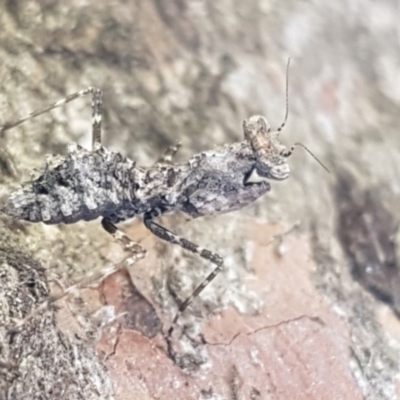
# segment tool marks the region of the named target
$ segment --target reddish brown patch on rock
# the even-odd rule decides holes
[[[262,399],[272,397],[276,399],[309,399],[336,398],[356,400],[363,398],[350,372],[349,332],[345,321],[332,309],[332,305],[315,288],[313,280],[314,265],[308,241],[293,234],[284,237],[283,244],[286,248],[283,256],[278,255],[271,243],[274,234],[283,233],[281,227],[275,225],[250,223],[247,234],[253,246],[251,266],[254,276],[249,275],[247,286],[258,293],[265,303],[257,316],[241,315],[230,306],[221,314],[213,317],[204,325],[202,332],[207,344],[198,346],[207,361],[196,373],[186,374],[167,357],[162,336],[158,335],[151,340],[134,331],[119,327],[105,330],[97,345],[98,350],[105,356],[105,363],[113,379],[117,399],[157,399],[161,398],[196,399],[213,395],[230,398]],[[113,277],[108,280],[108,302],[115,295],[111,282],[121,278]]]

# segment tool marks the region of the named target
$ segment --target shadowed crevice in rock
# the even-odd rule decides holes
[[[337,231],[342,247],[349,259],[353,276],[359,282],[369,291],[379,299],[390,305],[399,317],[400,315],[400,280],[399,265],[396,255],[396,240],[399,224],[396,218],[383,203],[379,188],[361,189],[355,179],[349,173],[341,171],[338,176],[338,181],[335,189],[337,212]]]

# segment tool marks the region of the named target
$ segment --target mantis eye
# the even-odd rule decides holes
[[[245,185],[261,183],[262,182],[267,181],[267,177],[259,175],[259,174],[257,171],[256,167],[254,167],[249,174],[245,177],[244,182]]]
[[[270,172],[271,178],[278,180],[283,180],[289,177],[290,173],[290,168],[288,164],[280,164],[282,165],[277,165],[271,168]]]

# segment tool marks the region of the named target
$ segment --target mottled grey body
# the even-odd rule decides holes
[[[100,89],[89,87],[40,110],[35,111],[20,120],[8,123],[0,127],[0,134],[30,119],[87,94],[92,94],[92,126],[93,150],[89,151],[75,145],[70,145],[66,156],[52,158],[40,177],[26,184],[9,196],[6,204],[0,210],[16,218],[34,222],[43,222],[47,224],[72,223],[82,220],[88,221],[100,217],[103,228],[122,244],[127,252],[133,255],[128,259],[132,263],[144,257],[146,250],[133,242],[117,228],[114,224],[142,214],[145,226],[157,237],[197,254],[214,264],[215,268],[180,306],[168,333],[167,342],[171,355],[170,340],[174,325],[187,307],[218,274],[224,267],[223,257],[171,232],[154,221],[157,216],[173,210],[180,210],[194,218],[202,216],[219,214],[237,210],[253,202],[270,190],[269,180],[283,180],[289,177],[289,167],[286,161],[294,149],[287,150],[277,138],[287,119],[288,106],[284,122],[277,130],[272,132],[265,117],[254,116],[243,122],[244,140],[195,155],[185,163],[172,165],[171,160],[180,145],[170,147],[158,163],[148,168],[136,166],[135,162],[125,158],[118,153],[110,152],[101,145],[102,93]]]
[[[269,183],[264,180],[256,183],[245,182],[254,169],[257,161],[250,145],[246,140],[196,155],[184,164],[170,164],[158,163],[148,168],[137,167],[134,162],[99,146],[93,151],[88,151],[75,145],[68,146],[68,154],[53,166],[48,165],[40,177],[28,183],[21,189],[11,194],[7,208],[7,213],[19,219],[49,224],[64,223],[71,223],[81,220],[89,221],[103,216],[115,224],[140,214],[156,211],[158,215],[174,209],[179,209],[193,217],[218,214],[238,209],[254,201],[270,189]]]

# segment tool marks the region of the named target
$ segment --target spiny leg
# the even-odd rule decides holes
[[[127,265],[131,265],[135,263],[139,260],[145,257],[146,251],[143,247],[133,241],[119,229],[109,219],[103,218],[101,222],[103,228],[117,240],[123,247],[126,252],[131,255],[124,259],[124,263]]]
[[[92,94],[92,141],[93,145],[101,143],[101,125],[103,105],[102,104],[102,92],[100,89],[93,87],[88,87],[88,88],[67,96],[64,98],[50,105],[39,110],[34,111],[19,120],[6,123],[0,127],[0,137],[2,137],[3,133],[21,124],[30,119],[34,118],[66,104],[76,99],[84,96],[88,94]]]
[[[180,142],[178,142],[174,145],[172,145],[167,148],[163,154],[157,161],[155,164],[171,164],[173,158],[178,151],[182,145],[182,143]]]
[[[168,242],[179,245],[183,248],[192,252],[211,262],[216,265],[216,267],[191,294],[188,298],[181,303],[177,312],[168,331],[167,339],[170,338],[173,332],[175,326],[179,318],[195,298],[199,296],[200,294],[213,279],[223,270],[224,264],[223,258],[217,254],[202,248],[190,241],[182,238],[158,224],[154,222],[153,218],[157,215],[153,213],[149,212],[144,215],[144,224],[154,235]]]
[[[101,127],[103,108],[102,95],[102,91],[99,89],[93,88],[92,95],[92,149],[94,149],[96,145],[101,145]]]

